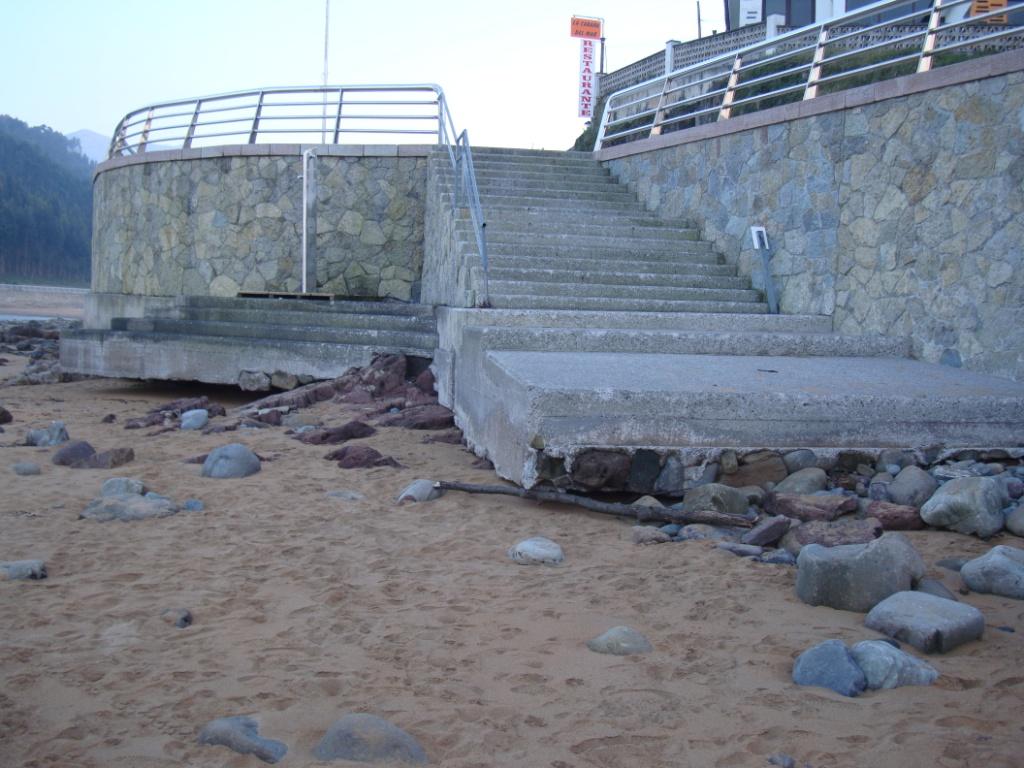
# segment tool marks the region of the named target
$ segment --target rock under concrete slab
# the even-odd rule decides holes
[[[709,483],[687,491],[679,508],[685,511],[697,511],[712,510],[717,512],[738,515],[745,514],[748,506],[745,494],[734,488],[718,483]]]
[[[815,467],[809,467],[795,471],[773,487],[773,492],[777,494],[793,494],[802,495],[811,494],[827,488],[828,480],[826,473],[822,469]]]
[[[965,477],[951,480],[937,490],[921,508],[921,517],[927,523],[935,527],[945,528],[967,534],[975,534],[982,538],[987,538],[1002,530],[1004,523],[1002,512],[1003,500],[1002,489],[997,481],[989,477]]]
[[[984,617],[978,609],[963,603],[953,602],[927,593],[906,591],[894,594],[882,601],[869,612],[865,620],[865,626],[901,641],[906,642],[926,653],[945,653],[967,642],[981,638],[984,631]]]

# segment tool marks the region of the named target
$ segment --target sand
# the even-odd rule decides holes
[[[414,734],[437,766],[585,767],[590,766],[763,766],[779,751],[813,766],[1019,766],[1024,764],[1024,602],[975,594],[962,598],[986,614],[985,639],[929,659],[942,673],[936,686],[871,692],[854,699],[790,682],[793,659],[806,648],[831,637],[851,642],[874,637],[859,614],[805,606],[794,595],[795,570],[743,560],[700,542],[635,547],[626,521],[511,498],[450,493],[434,502],[396,506],[392,498],[416,477],[494,483],[493,473],[472,467],[474,456],[456,445],[421,443],[424,434],[391,427],[360,441],[396,458],[404,467],[344,470],[322,458],[332,447],[301,445],[278,428],[218,435],[124,431],[122,422],[176,396],[204,393],[229,407],[245,402],[238,390],[94,380],[75,383],[0,389],[0,402],[15,415],[0,440],[0,559],[43,558],[51,576],[40,582],[0,582],[0,766],[121,767],[264,765],[255,758],[196,743],[198,731],[214,717],[257,714],[263,735],[289,744],[282,766],[322,765],[309,754],[327,727],[343,713],[369,711]],[[206,511],[134,523],[78,521],[78,513],[112,476],[133,476],[179,501],[192,496],[205,501]],[[88,439],[98,450],[131,445],[137,459],[119,470],[74,470],[50,464],[51,449],[17,446],[28,427],[62,418],[74,439]],[[182,460],[238,439],[269,459],[259,474],[242,480],[210,480]],[[934,575],[956,590],[960,577],[933,565],[940,557],[981,555],[993,543],[1022,543],[1005,534],[988,543],[946,532],[909,533]],[[620,623],[639,629],[653,642],[654,652],[638,657],[601,656],[586,649],[585,641]],[[562,567],[523,567],[506,559],[505,548],[534,534],[558,540],[567,554]],[[180,630],[160,620],[163,608],[190,608],[195,624]],[[334,426],[352,415],[329,402],[307,411]],[[20,478],[9,469],[17,460],[40,463],[42,475]],[[366,495],[363,501],[343,501],[326,495],[342,488]],[[13,373],[24,361],[15,357],[0,376]]]

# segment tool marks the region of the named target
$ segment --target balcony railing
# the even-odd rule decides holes
[[[1024,0],[1013,0],[1004,7],[968,15],[978,0],[935,0],[929,9],[905,0],[883,0],[820,24],[801,28],[618,91],[608,96],[594,150],[716,121],[880,79],[929,70],[950,61],[993,53],[1012,47],[1024,47]]]

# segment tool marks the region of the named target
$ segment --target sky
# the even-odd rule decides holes
[[[316,85],[322,83],[325,0],[172,0],[160,3],[99,0],[0,0],[0,111],[34,125],[45,124],[66,134],[85,128],[108,136],[125,113],[155,102],[277,85]],[[608,72],[662,49],[671,38],[686,41],[697,37],[697,1],[520,0],[501,4],[478,0],[362,2],[330,0],[328,83],[438,83],[444,90],[458,130],[468,129],[472,145],[567,149],[585,126],[576,113],[579,41],[568,36],[571,15],[604,17]],[[701,7],[704,33],[724,29],[722,2],[705,0]]]

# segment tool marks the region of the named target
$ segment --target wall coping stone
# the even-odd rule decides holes
[[[938,68],[928,72],[911,74],[810,99],[779,106],[725,120],[612,147],[594,152],[593,157],[602,162],[709,139],[830,112],[839,111],[909,95],[977,80],[986,79],[1024,70],[1024,49],[996,54]]]
[[[359,144],[345,145],[295,144],[237,144],[178,150],[159,150],[133,155],[110,158],[97,165],[94,171],[93,179],[104,172],[127,166],[151,163],[247,156],[281,156],[298,157],[307,149],[317,149],[320,156],[339,157],[427,157],[437,145],[431,144],[401,145],[363,145]]]

